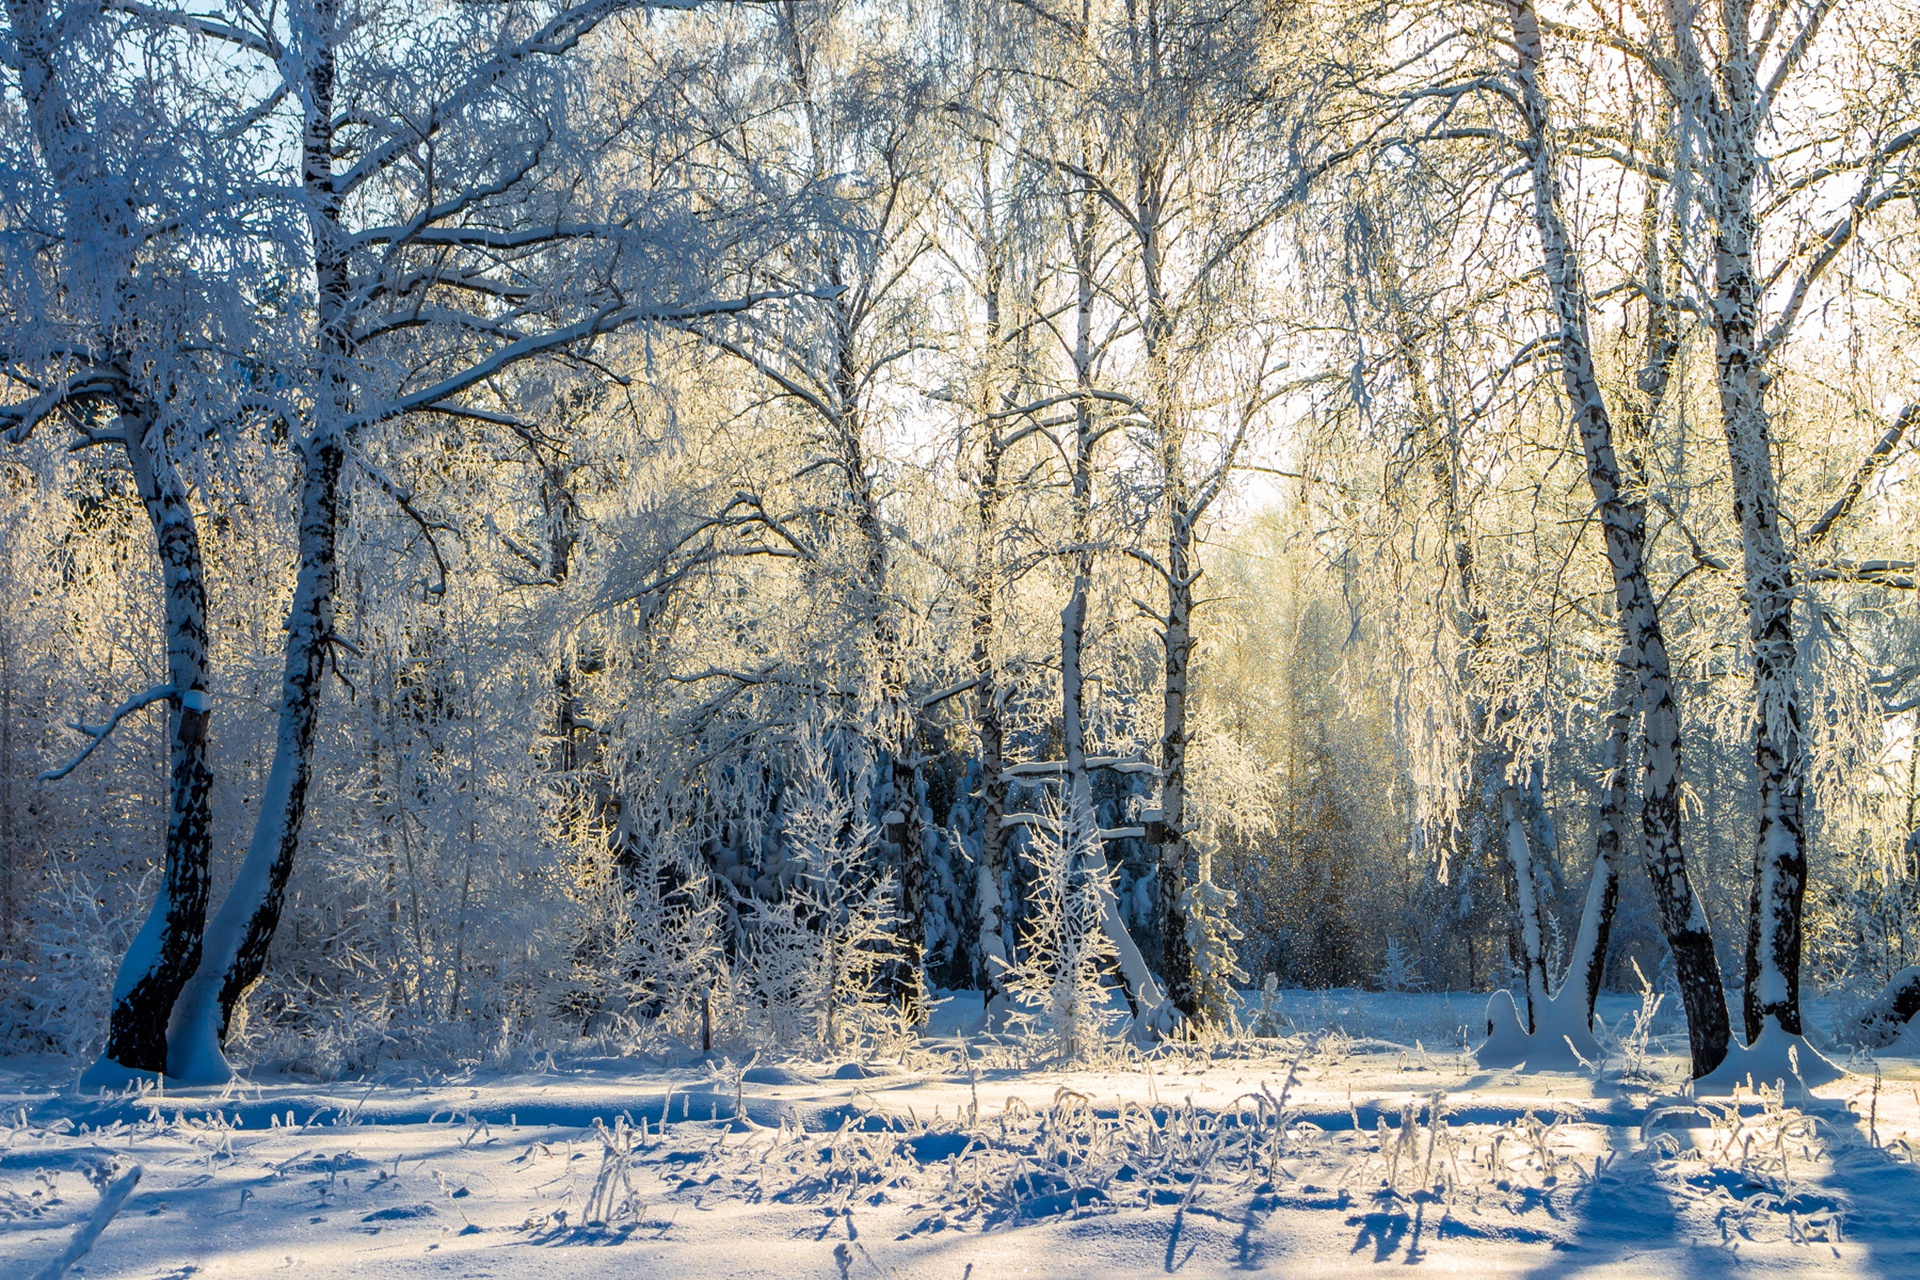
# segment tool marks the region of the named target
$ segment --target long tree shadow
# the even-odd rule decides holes
[[[1822,1184],[1842,1201],[1842,1240],[1849,1246],[1864,1248],[1866,1256],[1855,1264],[1865,1273],[1906,1280],[1920,1273],[1920,1167],[1882,1146],[1863,1119],[1852,1111],[1837,1108],[1823,1116],[1829,1128],[1831,1171]]]
[[[1681,1209],[1660,1179],[1654,1176],[1637,1128],[1622,1126],[1608,1128],[1610,1163],[1570,1204],[1576,1219],[1571,1240],[1558,1244],[1552,1257],[1525,1273],[1527,1280],[1570,1280],[1602,1267],[1617,1272],[1622,1265],[1643,1256],[1647,1275],[1705,1280],[1737,1276],[1742,1271],[1734,1255],[1716,1242],[1698,1240],[1683,1219]]]

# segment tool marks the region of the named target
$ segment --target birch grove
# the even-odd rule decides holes
[[[1920,1009],[1920,838],[1912,255],[1920,134],[1907,5],[1751,0],[1620,10],[1539,0],[1291,7],[1204,0],[966,5],[519,0],[493,5],[8,0],[0,94],[0,1013],[11,1046],[70,1057],[90,1088],[281,1067],[339,1076],[397,1058],[502,1064],[561,1047],[841,1053],[911,1043],[951,992],[980,992],[979,1035],[1028,1037],[1059,1058],[1239,1031],[1248,987],[1410,984],[1488,995],[1485,1063],[1596,1054],[1596,1002],[1645,975],[1684,1012],[1694,1076],[1885,1043]]]

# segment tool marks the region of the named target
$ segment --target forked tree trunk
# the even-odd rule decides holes
[[[1798,693],[1799,657],[1795,635],[1793,558],[1781,522],[1758,330],[1761,287],[1754,265],[1756,222],[1751,199],[1761,170],[1755,134],[1760,116],[1744,0],[1730,0],[1725,12],[1728,47],[1722,51],[1719,91],[1707,106],[1705,118],[1713,163],[1708,189],[1714,236],[1714,304],[1711,309],[1722,420],[1729,453],[1734,511],[1741,533],[1749,644],[1753,659],[1753,742],[1758,798],[1748,919],[1743,1011],[1747,1040],[1756,1041],[1769,1019],[1789,1034],[1801,1034],[1799,979],[1806,864],[1804,813],[1806,766]]]
[[[1668,656],[1646,565],[1645,504],[1623,492],[1610,415],[1599,385],[1592,354],[1588,308],[1580,267],[1562,214],[1556,162],[1551,149],[1548,101],[1541,82],[1542,44],[1532,0],[1508,0],[1533,186],[1536,227],[1541,237],[1547,279],[1559,327],[1562,372],[1599,514],[1619,610],[1637,671],[1644,736],[1642,823],[1647,868],[1687,1014],[1693,1073],[1698,1078],[1719,1065],[1729,1051],[1730,1029],[1724,991],[1707,918],[1689,878],[1684,855],[1681,821],[1681,739]]]

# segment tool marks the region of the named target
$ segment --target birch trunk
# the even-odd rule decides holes
[[[87,1081],[105,1083],[117,1068],[158,1075],[167,1068],[167,1027],[177,996],[199,964],[210,884],[212,774],[207,761],[207,732],[210,710],[204,566],[196,526],[183,480],[165,452],[151,413],[139,413],[124,424],[125,446],[138,489],[154,531],[164,593],[169,682],[177,692],[169,701],[170,797],[162,884],[156,900],[121,965],[114,984],[108,1038],[100,1063],[88,1073]]]
[[[1638,678],[1630,653],[1623,652],[1617,666],[1608,723],[1608,739],[1603,764],[1603,797],[1596,829],[1594,856],[1581,920],[1561,993],[1578,984],[1585,992],[1587,1022],[1590,1026],[1604,974],[1611,932],[1619,896],[1620,858],[1631,837],[1632,791],[1629,772]]]
[[[275,750],[261,798],[252,841],[235,881],[207,929],[200,965],[180,996],[169,1031],[168,1074],[186,1083],[214,1083],[230,1077],[222,1047],[236,1004],[261,974],[280,918],[285,889],[297,850],[313,768],[312,751],[328,645],[332,635],[341,471],[345,454],[331,437],[311,441],[303,450],[302,502],[299,529],[300,562],[289,616]]]
[[[167,451],[158,408],[135,389],[135,357],[123,347],[116,325],[137,317],[133,257],[142,241],[133,203],[117,191],[98,139],[90,137],[59,76],[51,11],[42,6],[10,0],[7,5],[23,99],[39,150],[69,212],[77,272],[92,276],[101,310],[100,361],[119,420],[118,433],[153,532],[162,585],[168,678],[169,799],[161,890],[115,975],[107,1046],[84,1080],[109,1085],[129,1071],[159,1073],[166,1067],[166,1027],[176,996],[198,963],[208,894],[212,829],[206,739],[209,711],[205,567],[186,485]]]
[[[1519,787],[1509,779],[1501,786],[1500,798],[1508,855],[1514,876],[1521,963],[1527,999],[1526,1028],[1530,1033],[1535,1030],[1549,998],[1537,882],[1528,830],[1527,810]]]
[[[1002,493],[1003,434],[995,418],[983,411],[984,433],[980,471],[976,481],[978,536],[972,622],[975,732],[978,739],[981,771],[981,862],[977,869],[976,903],[979,919],[977,976],[987,1011],[1004,996],[1002,971],[1012,958],[1003,918],[1006,836],[1001,824],[1006,808],[1004,729],[995,649],[1001,578],[998,534]],[[982,143],[979,156],[983,198],[983,243],[989,258],[984,294],[989,347],[987,364],[990,382],[1006,375],[1001,360],[1007,342],[1002,326],[1002,291],[1004,275],[995,220],[990,150]],[[998,398],[990,392],[980,398],[983,409],[991,409]]]
[[[207,929],[200,963],[176,1005],[168,1035],[168,1074],[190,1083],[213,1083],[231,1076],[222,1048],[237,1003],[262,972],[277,927],[305,813],[325,664],[333,633],[345,444],[339,436],[353,405],[346,367],[351,356],[347,244],[334,177],[335,49],[339,34],[338,0],[317,0],[304,86],[307,94],[301,167],[314,257],[318,329],[315,341],[316,406],[298,450],[302,476],[298,528],[299,563],[289,612],[275,747],[249,848],[233,885]]]
[[[1756,1041],[1769,1018],[1789,1034],[1800,1035],[1799,977],[1806,864],[1804,820],[1805,756],[1797,686],[1799,659],[1794,633],[1792,556],[1782,529],[1758,332],[1761,287],[1754,264],[1756,223],[1751,196],[1761,168],[1755,139],[1760,117],[1745,0],[1730,0],[1725,9],[1726,46],[1720,61],[1719,91],[1707,116],[1713,163],[1708,186],[1714,217],[1714,302],[1712,314],[1722,421],[1730,457],[1734,510],[1742,537],[1744,590],[1753,663],[1753,744],[1758,792],[1745,968],[1744,1021],[1748,1042]]]
[[[1183,494],[1171,497],[1168,554],[1168,605],[1163,627],[1164,693],[1161,756],[1162,779],[1161,800],[1166,837],[1160,851],[1157,881],[1157,908],[1163,972],[1171,1002],[1185,1018],[1198,1018],[1199,1008],[1184,904],[1191,850],[1186,809],[1186,776],[1189,742],[1189,686],[1192,639],[1193,586],[1198,575],[1193,569],[1193,531]]]
[[[1668,656],[1647,569],[1644,502],[1624,494],[1609,411],[1600,390],[1592,354],[1587,302],[1578,261],[1565,224],[1550,137],[1548,99],[1541,83],[1542,47],[1538,20],[1531,0],[1508,0],[1534,193],[1535,220],[1545,258],[1546,276],[1561,331],[1561,373],[1571,405],[1600,519],[1619,610],[1638,674],[1644,741],[1642,820],[1646,865],[1687,1012],[1693,1073],[1697,1078],[1713,1070],[1726,1057],[1731,1035],[1725,997],[1708,921],[1687,872],[1681,828],[1681,739]]]
[[[1165,293],[1160,229],[1165,204],[1158,158],[1150,149],[1142,158],[1136,180],[1137,199],[1132,224],[1138,247],[1145,308],[1142,332],[1167,519],[1166,614],[1160,619],[1163,654],[1163,720],[1160,746],[1161,796],[1165,835],[1158,862],[1156,920],[1168,997],[1181,1015],[1192,1020],[1199,1012],[1184,902],[1192,851],[1186,809],[1186,774],[1190,741],[1189,702],[1196,554],[1194,497],[1186,474],[1185,431],[1170,364],[1174,324]]]
[[[1081,697],[1083,679],[1079,664],[1084,632],[1086,605],[1085,579],[1077,579],[1075,590],[1062,615],[1062,711],[1065,783],[1068,790],[1064,819],[1070,826],[1062,835],[1072,849],[1086,849],[1099,880],[1103,928],[1114,947],[1125,995],[1137,1020],[1151,1017],[1162,1005],[1165,997],[1127,927],[1108,879],[1103,840],[1095,830],[1090,840],[1077,841],[1074,825],[1095,823],[1089,771],[1085,756]]]
[[[1093,414],[1094,310],[1097,287],[1094,259],[1100,207],[1091,192],[1079,192],[1070,213],[1077,288],[1073,358],[1076,372],[1075,444],[1070,485],[1070,537],[1075,571],[1070,597],[1061,618],[1061,691],[1067,819],[1092,822],[1091,782],[1085,755],[1084,676],[1082,663],[1090,587],[1095,564],[1092,523],[1094,459],[1099,434]],[[1093,850],[1102,886],[1102,924],[1115,950],[1126,997],[1137,1018],[1153,1014],[1163,1002],[1161,989],[1129,931],[1105,875],[1104,842],[1096,838],[1086,844]]]

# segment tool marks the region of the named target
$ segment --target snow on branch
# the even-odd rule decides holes
[[[78,721],[70,722],[70,727],[92,739],[76,757],[63,767],[41,773],[36,780],[44,782],[57,781],[69,775],[99,747],[124,718],[154,703],[170,699],[176,695],[176,687],[171,683],[152,688],[128,700],[115,709],[104,723],[97,726]],[[196,690],[189,690],[182,696],[182,701],[204,711],[206,704],[206,694]]]
[[[1856,470],[1841,494],[1809,530],[1804,541],[1808,548],[1816,547],[1829,533],[1836,523],[1846,517],[1859,497],[1899,444],[1920,411],[1920,404],[1909,404],[1904,407]]]
[[[348,435],[368,426],[422,410],[457,412],[456,408],[441,403],[521,362],[642,322],[674,324],[695,318],[743,312],[762,302],[787,295],[780,292],[765,292],[683,308],[661,308],[638,306],[602,306],[589,317],[545,333],[527,336],[500,348],[472,365],[431,385],[381,404],[350,420],[346,427]]]

